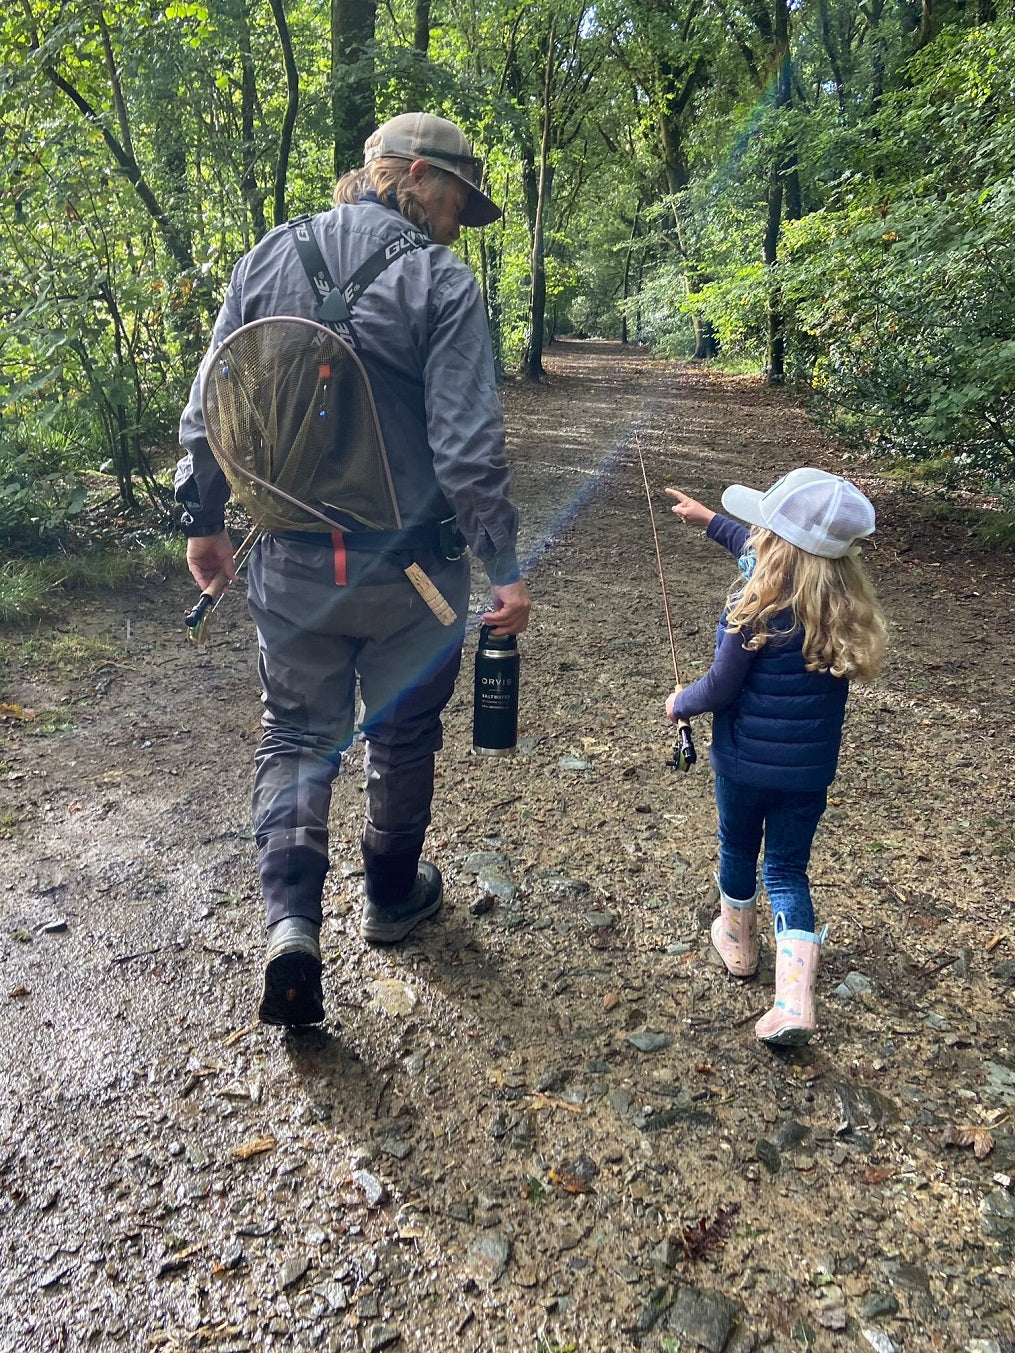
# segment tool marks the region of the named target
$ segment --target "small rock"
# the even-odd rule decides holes
[[[636,1329],[639,1334],[644,1334],[650,1332],[660,1318],[671,1306],[674,1298],[674,1293],[672,1288],[668,1286],[660,1286],[653,1290],[645,1306],[639,1314],[636,1324]]]
[[[595,931],[606,929],[612,926],[615,922],[615,918],[610,912],[590,911],[584,915],[583,919],[585,924],[588,929]]]
[[[758,1139],[755,1145],[755,1156],[772,1175],[777,1174],[781,1167],[781,1156],[779,1150],[774,1143],[766,1139]]]
[[[848,973],[842,983],[835,988],[834,994],[839,1000],[848,1001],[860,995],[871,993],[873,985],[870,978],[859,972],[853,971]]]
[[[891,1339],[885,1331],[876,1327],[861,1327],[861,1332],[864,1338],[877,1353],[895,1353],[895,1347]]]
[[[378,1152],[382,1155],[403,1161],[412,1151],[413,1147],[411,1143],[399,1138],[384,1138],[377,1143]]]
[[[659,1267],[670,1269],[674,1268],[682,1253],[682,1248],[678,1246],[672,1237],[667,1237],[654,1248],[651,1255],[652,1262]]]
[[[297,1256],[285,1261],[279,1276],[279,1288],[284,1291],[295,1285],[306,1273],[310,1266],[309,1258],[305,1256]]]
[[[493,897],[498,900],[508,902],[514,899],[517,892],[517,888],[511,875],[510,863],[504,855],[496,852],[476,852],[467,856],[463,864],[463,870],[476,876],[477,885],[480,891]]]
[[[805,1140],[810,1134],[810,1129],[793,1119],[787,1119],[780,1126],[774,1140],[776,1146],[782,1151],[790,1150]]]
[[[418,1005],[419,999],[413,987],[397,979],[378,979],[371,984],[371,1000],[373,1005],[392,1016],[403,1017],[412,1013]]]
[[[983,1063],[988,1086],[993,1095],[999,1098],[1003,1104],[1015,1105],[1015,1071],[1001,1064],[988,1060]]]
[[[478,894],[469,905],[469,911],[472,916],[477,917],[484,915],[491,911],[496,905],[497,899],[494,894],[484,891]]]
[[[645,1030],[628,1035],[626,1041],[642,1052],[649,1053],[661,1050],[670,1046],[673,1042],[673,1036],[665,1033]]]
[[[397,1326],[385,1324],[375,1324],[370,1326],[366,1333],[364,1346],[368,1353],[378,1353],[378,1351],[390,1346],[400,1339],[400,1331]]]
[[[581,758],[573,756],[564,756],[558,759],[558,764],[561,769],[572,771],[584,771],[590,768],[590,762]]]
[[[687,1340],[711,1353],[723,1353],[739,1313],[738,1305],[722,1294],[686,1286],[677,1293],[667,1319],[668,1326],[683,1339]]]
[[[859,1307],[859,1315],[864,1320],[871,1321],[897,1315],[900,1309],[898,1300],[890,1293],[874,1293]]]
[[[69,924],[66,918],[60,917],[55,917],[42,923],[38,928],[39,932],[45,934],[65,933],[69,929]]]
[[[353,1183],[363,1192],[367,1207],[375,1208],[387,1201],[389,1195],[386,1185],[372,1174],[365,1170],[355,1170],[352,1176]]]
[[[840,1110],[841,1120],[835,1131],[839,1135],[860,1128],[872,1128],[897,1116],[897,1108],[891,1100],[874,1089],[841,1081],[833,1086]]]
[[[318,1295],[326,1302],[329,1309],[334,1312],[339,1312],[347,1309],[349,1302],[348,1291],[342,1283],[335,1281],[329,1281],[315,1289]]]
[[[823,1307],[817,1315],[818,1322],[822,1327],[834,1330],[841,1330],[846,1327],[847,1317],[845,1309],[838,1305]]]
[[[984,1234],[1000,1238],[1015,1237],[1015,1196],[1003,1190],[999,1189],[991,1192],[981,1201],[980,1210]]]
[[[476,1237],[469,1246],[466,1258],[467,1267],[474,1278],[478,1281],[490,1284],[494,1284],[504,1272],[510,1256],[510,1242],[504,1233],[497,1231],[488,1231]]]

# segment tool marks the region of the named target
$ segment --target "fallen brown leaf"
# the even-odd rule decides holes
[[[273,1135],[263,1134],[249,1140],[232,1149],[231,1155],[241,1159],[247,1159],[259,1154],[269,1152],[277,1146],[277,1140]]]
[[[861,1174],[861,1178],[864,1183],[870,1185],[876,1185],[884,1183],[896,1173],[894,1167],[886,1166],[867,1165]]]
[[[995,1139],[988,1129],[973,1125],[958,1125],[950,1124],[943,1129],[941,1140],[942,1146],[972,1146],[976,1159],[984,1159],[991,1151],[995,1144]]]

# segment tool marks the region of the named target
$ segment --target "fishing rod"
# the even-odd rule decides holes
[[[640,440],[636,431],[634,439],[644,485],[656,555],[658,574],[662,597],[675,679],[675,691],[682,689],[671,616],[653,505],[645,464],[640,445]],[[698,761],[690,725],[685,719],[677,722],[678,738],[669,764],[672,768],[686,772]]]

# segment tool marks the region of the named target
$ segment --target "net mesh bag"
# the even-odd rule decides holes
[[[202,404],[209,441],[235,496],[263,530],[398,529],[401,522],[374,402],[366,373],[351,347],[322,325],[296,318],[272,318],[245,325],[227,338],[213,354],[204,381]]]

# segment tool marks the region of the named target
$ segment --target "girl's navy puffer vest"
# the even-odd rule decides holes
[[[772,634],[751,665],[748,678],[736,701],[728,708],[714,713],[710,760],[716,774],[761,788],[808,791],[826,788],[835,778],[849,684],[845,679],[806,670],[802,653],[803,629],[785,634],[792,622],[789,611],[775,621]],[[720,624],[719,641],[725,630]]]

